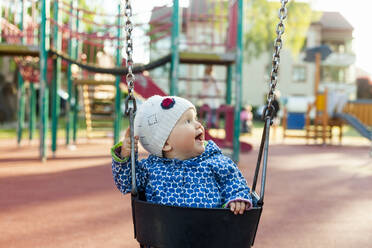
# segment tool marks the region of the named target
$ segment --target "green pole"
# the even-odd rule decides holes
[[[121,101],[122,95],[121,97],[120,80],[120,76],[116,76],[115,87],[116,87],[115,108],[115,112],[114,133],[114,144],[115,144],[119,141],[121,128]],[[121,4],[119,4],[118,7],[118,11],[117,26],[118,24],[117,33],[117,42],[116,59],[116,63],[117,67],[121,67],[121,63],[122,59],[121,54],[121,48],[120,50],[121,42]]]
[[[72,107],[73,109],[73,122],[72,120],[73,126],[73,133],[72,131],[73,138],[73,142],[76,143],[77,133],[78,113],[79,106],[78,105],[78,88],[75,84],[74,88],[73,93],[74,91],[74,99]],[[79,43],[79,39],[76,39],[74,40],[75,44],[75,50],[74,59],[77,59],[79,56],[79,51],[80,47]],[[77,15],[76,22],[76,31],[79,32],[80,26],[80,17],[81,13],[77,8],[77,10],[76,17]]]
[[[174,0],[173,3],[172,25],[171,46],[171,61],[170,82],[170,95],[177,95],[178,93],[178,87],[177,87],[179,72],[179,0]]]
[[[36,116],[36,91],[34,82],[32,83],[30,83],[30,108],[29,127],[29,140],[32,140],[34,135],[35,130]],[[35,18],[36,12],[36,4],[33,0],[32,2],[32,21],[36,22],[36,16]],[[34,45],[38,44],[38,40],[37,33],[38,33],[37,29],[34,29],[34,39],[33,43]]]
[[[52,141],[51,148],[54,156],[57,149],[57,140],[58,122],[60,111],[60,99],[58,96],[58,89],[60,88],[61,80],[61,59],[58,57],[56,57],[53,62],[54,62],[53,70],[52,93]],[[62,24],[62,20],[59,9],[59,1],[54,1],[54,20],[58,25],[54,25],[54,49],[57,51],[61,51],[62,45],[61,33],[58,26],[59,25]]]
[[[243,54],[243,6],[243,0],[238,0],[237,31],[237,36],[236,67],[236,82],[235,93],[236,97],[235,101],[234,120],[234,128],[233,151],[233,160],[237,162],[239,161],[240,147],[239,136],[240,138],[240,115],[242,96],[242,76]]]
[[[78,101],[79,94],[78,93],[78,86],[76,85],[74,85],[74,94],[73,111],[73,142],[76,143],[77,135],[78,112],[79,108]]]
[[[39,105],[40,109],[39,112],[41,116],[40,119],[40,157],[42,161],[46,161],[47,156],[46,149],[46,140],[48,125],[48,98],[47,75],[47,62],[49,46],[49,26],[50,8],[50,4],[49,0],[41,0],[41,14],[40,37],[40,86]]]
[[[20,145],[22,137],[22,133],[24,125],[25,107],[25,86],[24,81],[20,72],[18,72],[18,117],[17,136],[17,141],[18,145]]]
[[[30,83],[30,108],[29,127],[29,140],[32,140],[35,129],[36,113],[36,92],[34,83]]]
[[[67,116],[66,125],[66,145],[70,145],[70,140],[72,124],[73,120],[73,107],[72,102],[73,97],[72,76],[71,65],[69,62],[67,69],[67,89],[68,93],[67,106],[67,113],[66,118]],[[75,48],[75,41],[74,43],[75,38],[70,37],[68,45],[68,50],[69,56],[70,58],[74,58]],[[75,24],[73,9],[74,9],[76,5],[75,6],[76,1],[72,0],[70,7],[70,30],[73,31],[74,22]]]
[[[231,105],[232,101],[232,66],[230,63],[227,67],[226,87],[226,96],[225,100],[227,105]]]
[[[25,84],[21,73],[19,69],[18,72],[18,119],[17,138],[17,142],[19,146],[22,138],[22,134],[24,125],[25,111]],[[21,0],[21,8],[20,27],[20,31],[23,31],[24,27],[24,18],[25,4],[24,0]],[[23,36],[21,40],[22,44],[24,44],[25,40]]]

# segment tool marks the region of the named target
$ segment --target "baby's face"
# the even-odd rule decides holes
[[[205,149],[204,144],[205,137],[204,128],[200,122],[197,119],[195,110],[190,108],[183,114],[176,124],[167,140],[168,144],[172,147],[172,150],[176,158],[184,160],[190,158],[195,157],[203,153]]]

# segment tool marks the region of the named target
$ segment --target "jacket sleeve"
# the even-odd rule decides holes
[[[130,157],[122,158],[120,157],[120,153],[122,142],[119,142],[111,148],[112,162],[112,168],[113,178],[116,185],[120,192],[124,194],[131,192],[132,184],[131,186],[132,181],[131,176],[131,161]],[[146,159],[138,161],[136,156],[136,182],[138,191],[144,191],[147,179],[147,175],[145,167]]]
[[[219,186],[223,202],[223,207],[228,207],[229,204],[234,201],[244,201],[248,203],[247,208],[248,209],[252,207],[252,198],[250,194],[250,190],[245,179],[235,163],[229,158],[223,155],[221,155],[215,160],[219,162],[213,165],[213,170],[215,174],[216,180]]]

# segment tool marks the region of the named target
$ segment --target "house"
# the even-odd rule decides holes
[[[354,65],[355,61],[355,55],[352,50],[353,28],[347,20],[339,12],[322,12],[316,20],[312,22],[308,30],[304,50],[294,57],[288,49],[283,48],[281,54],[281,62],[277,88],[280,92],[280,96],[285,98],[294,96],[303,97],[311,97],[314,93],[315,71],[315,62],[304,62],[306,48],[307,49],[323,45],[328,45],[332,52],[326,59],[321,62],[320,69],[320,82],[319,89],[322,90],[326,87],[330,90],[340,90],[347,91],[351,98],[355,97],[356,89],[355,82],[356,78]],[[269,54],[266,53],[249,63],[244,64],[244,102],[255,106],[265,104],[266,96],[268,90],[269,74],[271,63]]]

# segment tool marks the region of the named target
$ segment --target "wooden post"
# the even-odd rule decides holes
[[[315,98],[317,94],[319,89],[320,77],[320,69],[321,59],[321,55],[320,53],[316,53],[315,56],[315,74],[314,91],[314,96]]]
[[[317,104],[319,92],[318,93],[319,88],[320,78],[320,70],[321,54],[319,53],[315,53],[315,71],[314,86],[314,90],[315,108],[316,114],[314,122],[314,137],[315,143],[316,143],[319,136],[318,132],[318,130],[319,123],[316,122],[323,121],[320,119],[319,121],[317,115],[318,110],[317,107],[318,104]]]
[[[328,129],[327,131],[328,126],[330,128],[328,121],[329,122],[327,107],[328,103],[328,92],[327,87],[324,91],[324,109],[322,115],[322,139],[323,145],[326,144],[327,133]],[[333,135],[329,136],[332,137],[332,136]]]

